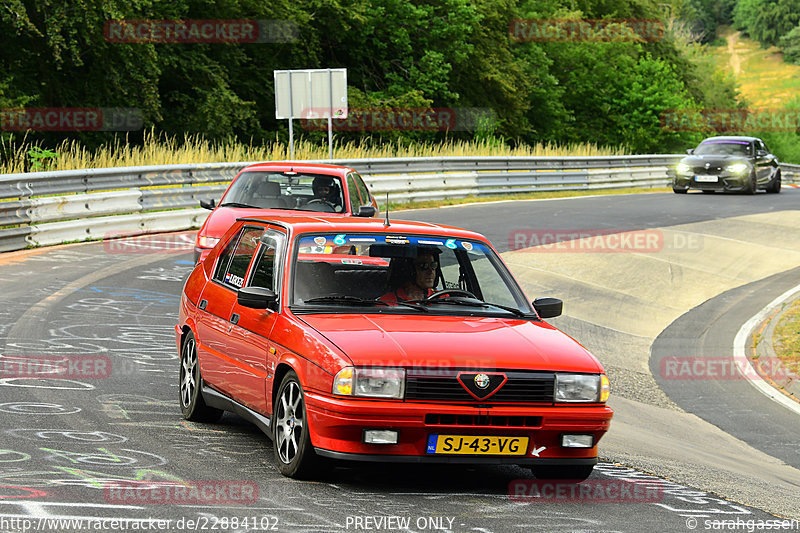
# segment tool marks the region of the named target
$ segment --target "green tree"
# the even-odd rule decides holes
[[[783,57],[785,62],[800,64],[800,25],[798,25],[779,40],[779,45],[783,53]]]

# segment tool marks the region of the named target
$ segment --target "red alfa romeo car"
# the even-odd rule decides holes
[[[279,470],[288,477],[312,477],[321,458],[358,461],[429,462],[516,464],[532,468],[536,477],[579,480],[588,478],[597,459],[597,443],[608,429],[613,412],[606,404],[610,389],[603,367],[584,347],[542,319],[559,315],[563,304],[556,298],[540,298],[530,303],[486,237],[470,231],[425,223],[398,221],[387,224],[377,219],[320,217],[309,214],[240,218],[186,280],[175,334],[180,357],[180,405],[185,419],[214,421],[227,409],[255,423],[271,438]]]
[[[197,234],[195,249],[195,262],[201,261],[238,217],[261,214],[265,209],[276,210],[295,210],[344,215],[372,217],[378,214],[378,205],[360,175],[351,168],[333,165],[301,163],[282,163],[262,163],[251,165],[241,170],[233,180],[217,205],[214,200],[200,201],[201,206],[212,211]]]

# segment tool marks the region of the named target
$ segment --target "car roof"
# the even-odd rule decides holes
[[[291,229],[294,233],[319,232],[377,232],[389,234],[411,234],[438,235],[458,238],[488,241],[483,235],[466,229],[425,222],[401,220],[392,220],[388,227],[383,220],[374,218],[356,217],[335,217],[317,216],[306,214],[287,214],[278,215],[268,214],[244,217],[236,220],[243,221],[276,224]]]
[[[733,141],[746,141],[751,142],[756,141],[760,141],[761,139],[755,137],[747,136],[713,136],[715,137],[710,137],[703,140],[700,144],[710,141],[724,141],[728,140]]]
[[[354,170],[348,167],[328,164],[319,164],[303,162],[289,161],[278,161],[276,162],[263,162],[250,165],[242,169],[242,172],[249,171],[276,171],[280,172],[289,171],[294,171],[300,173],[308,173],[323,174],[337,176],[344,176],[350,172],[354,172]]]

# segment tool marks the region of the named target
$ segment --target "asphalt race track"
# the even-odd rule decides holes
[[[660,371],[659,358],[681,354],[714,357],[728,355],[739,327],[785,289],[800,282],[799,191],[787,188],[779,195],[649,194],[499,203],[397,213],[392,216],[468,227],[489,236],[531,296],[563,296],[566,314],[552,322],[595,352],[610,372],[615,421],[599,447],[603,460],[587,484],[594,492],[577,497],[532,498],[530,471],[515,467],[340,465],[314,482],[300,482],[281,477],[274,463],[270,442],[255,427],[228,413],[218,424],[192,424],[181,419],[177,396],[178,369],[174,330],[181,284],[192,267],[187,233],[145,237],[134,246],[92,243],[0,255],[0,363],[0,531],[156,530],[257,531],[471,531],[614,532],[720,530],[718,520],[739,521],[739,531],[761,520],[800,519],[800,453],[797,416],[769,400],[747,382],[672,381]],[[646,230],[659,239],[656,247],[630,251],[570,248],[544,253],[519,244],[530,244],[530,232],[595,233]],[[57,361],[66,357],[75,365],[68,379],[35,379],[7,370],[21,360]],[[156,482],[214,489],[209,501],[155,491],[113,490],[112,486],[149,487]]]

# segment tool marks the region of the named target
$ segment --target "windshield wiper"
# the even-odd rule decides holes
[[[236,202],[227,202],[220,204],[219,207],[226,207],[247,208],[259,208],[256,206],[254,206],[247,204]]]
[[[524,317],[528,317],[528,314],[516,308],[494,303],[481,301],[469,298],[462,298],[444,297],[431,300],[426,299],[420,300],[413,300],[410,302],[424,304],[441,303],[458,305],[476,307],[496,307],[509,312],[517,316]]]
[[[424,307],[403,301],[395,302],[388,302],[380,300],[367,299],[348,295],[342,295],[338,296],[331,296],[317,297],[304,301],[303,304],[322,303],[329,303],[351,305],[391,306],[396,305],[400,305],[427,312],[428,310]]]

